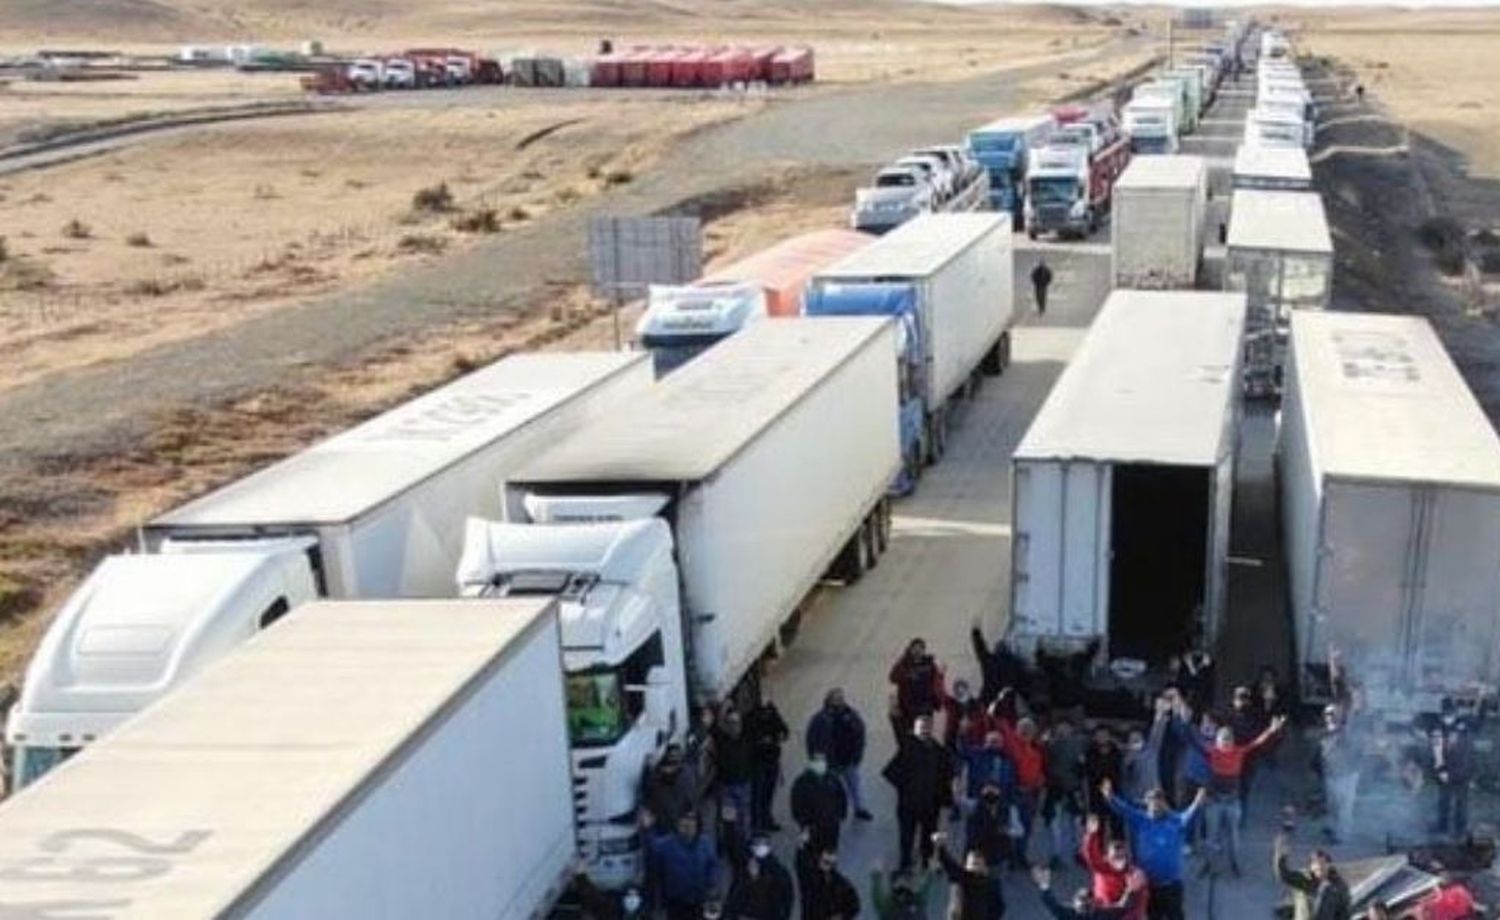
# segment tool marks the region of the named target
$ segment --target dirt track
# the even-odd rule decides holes
[[[1060,65],[1140,53],[1145,45],[1134,39],[1091,51],[955,84],[915,84],[864,88],[784,102],[741,121],[707,131],[680,146],[648,176],[583,208],[553,215],[459,255],[433,262],[368,289],[332,296],[187,342],[158,348],[133,359],[43,381],[0,397],[0,473],[26,467],[38,460],[108,451],[133,442],[159,413],[183,406],[201,406],[280,382],[298,369],[344,360],[380,342],[403,338],[442,324],[524,306],[543,294],[547,282],[583,278],[586,267],[582,243],[588,218],[600,212],[650,213],[752,183],[779,165],[870,165],[913,145],[957,139],[963,129],[1016,103],[1020,83],[1056,71]]]

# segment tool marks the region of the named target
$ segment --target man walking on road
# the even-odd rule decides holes
[[[1030,277],[1033,286],[1038,315],[1045,315],[1048,289],[1053,279],[1052,271],[1044,259],[1039,259],[1038,263],[1031,272]]]

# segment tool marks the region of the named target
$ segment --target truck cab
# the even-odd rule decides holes
[[[170,549],[158,555],[119,555],[106,558],[57,614],[28,668],[21,694],[7,721],[7,743],[13,750],[12,774],[16,788],[24,787],[183,682],[210,663],[319,593],[308,553],[310,541],[288,540],[247,552],[233,547]]]
[[[1125,133],[1129,139],[1131,151],[1135,154],[1175,154],[1179,147],[1173,108],[1168,101],[1157,98],[1131,100],[1123,111]]]
[[[637,323],[636,338],[640,345],[652,353],[656,376],[664,376],[747,324],[766,317],[765,291],[758,285],[742,283],[704,281],[688,286],[651,285],[648,295],[648,305]]]
[[[967,142],[971,154],[987,173],[991,209],[1011,213],[1016,230],[1022,228],[1025,196],[1025,181],[1030,156],[1046,144],[1056,126],[1054,119],[1047,115],[1002,119],[971,132]]]
[[[682,740],[689,726],[679,585],[671,529],[654,513],[667,504],[667,496],[642,495],[619,501],[551,500],[539,497],[526,503],[536,522],[567,523],[564,529],[470,519],[457,581],[462,595],[485,597],[554,596],[559,599],[566,697],[579,850],[596,885],[621,889],[641,877],[644,855],[637,819],[641,776],[669,743]]]
[[[1026,182],[1025,225],[1029,239],[1034,239],[1046,232],[1084,236],[1097,228],[1097,216],[1090,205],[1091,177],[1089,150],[1085,139],[1075,133],[1071,135],[1072,143],[1051,144],[1031,159]]]
[[[1294,114],[1256,108],[1246,119],[1243,141],[1246,145],[1273,147],[1292,147],[1305,149],[1307,136],[1305,123]]]

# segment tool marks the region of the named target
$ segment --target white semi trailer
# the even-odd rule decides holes
[[[256,637],[0,808],[0,916],[161,920],[165,918],[243,918],[275,920],[451,918],[455,920],[526,920],[545,915],[568,878],[574,857],[573,792],[569,776],[556,604],[545,600],[314,602],[294,611],[281,626]]]
[[[225,651],[313,597],[386,598],[452,596],[452,573],[461,556],[464,520],[471,514],[499,514],[501,502],[494,485],[535,453],[648,388],[654,380],[648,356],[613,353],[557,353],[511,356],[155,519],[143,530],[141,554],[109,557],[63,605],[34,656],[6,728],[16,785],[24,785],[174,687]]]
[[[1114,287],[1137,289],[1190,289],[1195,286],[1203,258],[1207,216],[1208,172],[1206,160],[1196,155],[1135,157],[1115,184],[1114,231],[1112,238],[1112,274]]]
[[[1076,653],[1098,641],[1103,656],[1159,664],[1197,639],[1212,640],[1223,612],[1239,396],[1238,369],[1245,300],[1241,293],[1113,291],[1013,455],[1014,537],[1012,548],[1012,643],[1022,652]]]
[[[1297,312],[1291,316],[1291,344],[1278,456],[1295,636],[1304,697],[1316,699],[1325,691],[1329,648],[1336,646],[1367,692],[1372,710],[1389,712],[1436,711],[1443,695],[1461,696],[1500,682],[1500,440],[1425,318],[1381,315]]]
[[[875,561],[889,537],[888,486],[900,465],[896,417],[896,326],[889,318],[838,317],[755,323],[668,375],[646,394],[541,454],[508,477],[506,522],[471,519],[458,584],[467,595],[554,595],[560,597],[581,853],[596,881],[619,884],[636,876],[642,864],[635,818],[641,769],[667,743],[690,732],[689,705],[755,696],[761,661],[796,617],[807,595],[826,575],[852,582]]]

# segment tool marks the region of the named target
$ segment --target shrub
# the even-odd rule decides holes
[[[412,203],[413,209],[420,212],[439,213],[453,210],[454,200],[451,191],[444,181],[439,184],[421,189],[414,194]]]
[[[616,169],[610,171],[605,174],[605,184],[611,186],[627,184],[633,181],[634,177],[631,171],[624,169]]]
[[[447,241],[439,237],[420,234],[409,234],[400,238],[397,243],[397,249],[404,253],[427,254],[434,254],[441,253],[446,247]]]
[[[65,238],[74,239],[87,239],[91,238],[92,234],[91,228],[79,220],[75,218],[68,221],[62,228],[62,234]]]
[[[497,212],[492,208],[484,207],[467,213],[455,218],[452,222],[453,228],[459,232],[481,234],[491,234],[499,232],[502,228]]]
[[[125,239],[126,245],[137,248],[149,248],[153,245],[148,235],[144,232],[137,232],[129,234]]]

